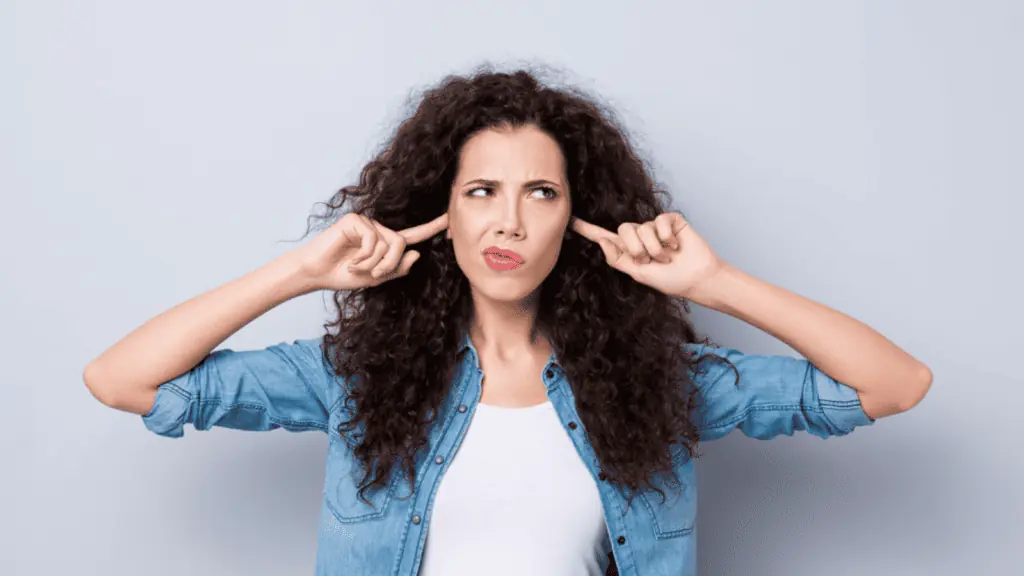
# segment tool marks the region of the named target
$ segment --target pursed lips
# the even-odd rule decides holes
[[[524,261],[523,257],[517,253],[513,251],[492,246],[487,248],[483,251],[483,255],[492,255],[497,257],[504,258],[514,261],[521,265]]]

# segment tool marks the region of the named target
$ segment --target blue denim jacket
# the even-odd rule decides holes
[[[441,480],[466,431],[480,397],[482,375],[476,350],[465,333],[459,351],[465,351],[455,371],[452,392],[429,433],[429,446],[416,456],[417,486],[410,499],[408,481],[398,473],[385,490],[367,491],[373,507],[357,498],[357,483],[362,477],[352,451],[335,430],[340,420],[350,416],[344,411],[343,389],[322,356],[320,339],[299,340],[248,351],[215,350],[195,368],[160,386],[152,410],[141,418],[150,431],[168,437],[182,437],[186,422],[203,431],[215,426],[260,432],[280,428],[292,431],[318,430],[328,433],[329,443],[316,564],[316,575],[359,574],[417,575],[423,554],[433,499]],[[704,441],[720,438],[737,428],[748,436],[764,440],[802,430],[826,439],[875,422],[863,412],[856,390],[829,377],[806,360],[785,356],[746,355],[736,349],[687,343],[685,347],[696,353],[712,352],[733,362],[740,374],[739,386],[735,385],[735,374],[723,361],[705,360],[695,379],[705,401],[696,422]],[[679,457],[676,470],[683,485],[682,493],[655,478],[652,482],[665,492],[665,502],[656,491],[640,491],[627,508],[621,492],[598,476],[599,467],[576,410],[573,394],[555,356],[553,352],[543,371],[542,380],[565,431],[577,449],[599,488],[608,534],[619,573],[624,576],[696,575],[696,477],[693,459]]]

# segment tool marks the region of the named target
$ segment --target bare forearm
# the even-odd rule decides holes
[[[283,302],[316,289],[304,276],[294,253],[289,252],[259,268],[218,287],[177,305],[146,322],[109,348],[87,366],[83,376],[87,386],[96,398],[105,404],[140,413],[147,412],[158,385],[191,369],[227,338],[255,319]]]
[[[871,396],[873,403],[906,408],[915,404],[923,397],[931,383],[931,372],[925,365],[865,324],[838,311],[757,278],[727,264],[721,272],[708,282],[692,301],[730,315],[770,333],[790,346],[831,377],[857,390],[862,397]]]

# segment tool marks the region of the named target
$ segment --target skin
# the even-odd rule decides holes
[[[666,212],[645,223],[622,222],[615,233],[571,216],[571,204],[564,171],[564,159],[556,141],[532,125],[515,129],[487,130],[473,136],[463,146],[446,213],[428,223],[395,233],[357,214],[348,214],[313,242],[246,276],[163,313],[129,335],[87,366],[83,377],[92,393],[105,404],[141,414],[149,412],[159,384],[199,363],[222,340],[279,302],[316,289],[343,289],[376,284],[407,273],[419,254],[404,249],[443,231],[452,242],[458,264],[470,282],[475,311],[470,336],[479,354],[482,370],[496,368],[484,389],[483,402],[511,406],[534,405],[547,396],[539,375],[551,351],[550,343],[535,330],[537,289],[556,264],[567,228],[600,245],[609,266],[657,290],[733,316],[780,339],[834,379],[856,389],[865,412],[875,419],[909,410],[921,401],[932,385],[931,369],[869,326],[834,309],[754,277],[721,260],[679,212]],[[486,266],[481,250],[492,245],[515,250],[527,261],[515,271],[496,272]],[[145,355],[144,350],[186,350],[170,363]],[[493,182],[485,185],[471,181],[482,178]],[[188,325],[205,322],[201,329]],[[173,343],[153,343],[173,338]]]
[[[469,281],[474,305],[474,320],[469,334],[479,354],[482,370],[494,376],[487,379],[481,402],[506,406],[528,406],[544,401],[547,395],[539,375],[552,350],[547,339],[535,331],[538,288],[556,264],[570,220],[571,202],[564,167],[564,158],[556,141],[534,125],[516,128],[490,129],[479,132],[467,140],[460,151],[459,166],[451,189],[446,236],[452,243],[457,262]],[[513,250],[524,258],[524,264],[511,271],[496,271],[487,266],[482,251],[491,245]]]
[[[609,266],[654,289],[733,316],[763,330],[788,344],[829,376],[856,389],[865,412],[875,419],[906,411],[918,404],[930,388],[932,375],[928,367],[865,324],[834,309],[754,277],[723,261],[679,212],[667,212],[643,223],[624,222],[613,232],[571,216],[571,207],[564,171],[564,159],[556,142],[534,126],[481,132],[467,141],[460,153],[460,164],[450,195],[446,236],[452,241],[458,263],[470,282],[476,312],[470,335],[480,355],[481,369],[496,368],[481,401],[512,406],[526,406],[543,401],[546,394],[539,374],[552,350],[547,340],[535,331],[536,291],[556,263],[567,228],[600,245]],[[515,250],[525,258],[525,264],[514,271],[496,272],[487,267],[480,251],[492,245]],[[552,184],[529,184],[542,178]],[[475,183],[476,178],[490,180],[490,184]]]
[[[866,324],[820,303],[750,275],[723,261],[711,250],[707,243],[679,213],[667,212],[644,224],[623,223],[616,234],[578,219],[573,221],[573,230],[600,245],[610,266],[666,294],[685,298],[700,305],[732,316],[761,329],[787,344],[832,378],[856,390],[865,414],[874,419],[905,412],[919,403],[931,386],[932,374],[928,367]]]

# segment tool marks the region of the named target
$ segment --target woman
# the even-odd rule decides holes
[[[92,393],[107,405],[142,415],[147,429],[178,438],[187,422],[200,431],[216,426],[248,430],[322,430],[330,436],[316,574],[601,574],[607,571],[646,576],[695,573],[696,478],[693,465],[698,440],[718,439],[735,429],[762,440],[800,430],[827,438],[913,407],[931,386],[928,368],[868,327],[834,310],[754,278],[723,261],[668,202],[612,115],[580,92],[544,86],[529,72],[499,73],[484,70],[467,77],[449,77],[425,94],[418,107],[361,173],[358,185],[343,188],[327,203],[333,223],[311,241],[260,268],[151,319],[92,362],[83,375]],[[320,289],[334,290],[338,314],[322,338],[278,344],[259,351],[212,350],[234,332],[283,301]],[[731,314],[782,339],[807,358],[750,355],[700,339],[687,320],[688,301]]]

